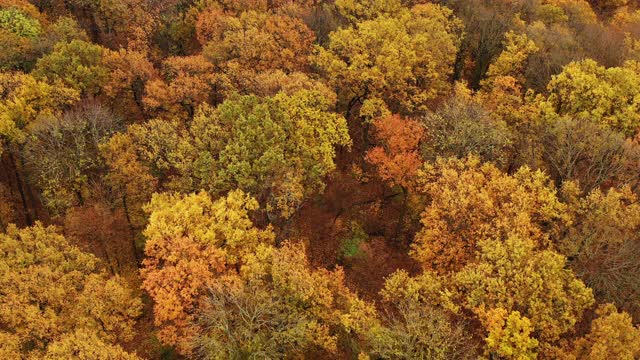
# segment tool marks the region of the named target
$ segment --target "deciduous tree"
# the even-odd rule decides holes
[[[370,322],[363,333],[364,341],[364,352],[371,358],[386,358],[409,359],[421,358],[436,359],[472,359],[478,356],[476,345],[464,323],[456,322],[452,313],[447,308],[451,301],[443,295],[444,286],[441,279],[427,272],[412,278],[404,271],[400,270],[391,275],[386,281],[381,293],[383,301],[381,305],[384,309],[378,321]]]
[[[91,197],[91,186],[99,180],[105,169],[105,165],[99,154],[99,146],[106,141],[119,128],[119,119],[107,108],[97,103],[87,103],[81,107],[58,116],[46,117],[29,128],[30,134],[23,153],[27,166],[32,176],[32,180],[42,192],[45,205],[55,214],[63,213],[70,207],[78,204],[82,205],[86,199]]]
[[[528,353],[533,347],[533,341],[528,339],[530,334],[542,344],[555,341],[563,334],[572,329],[581,318],[584,311],[594,303],[592,292],[566,267],[566,259],[561,255],[551,250],[540,250],[533,240],[512,233],[505,239],[489,239],[480,241],[476,262],[468,265],[454,276],[464,306],[481,317],[486,316],[486,311],[500,311],[513,317],[511,326],[517,326],[509,330],[509,318],[507,317],[507,330],[520,332],[526,342],[509,345],[510,337],[496,337],[493,320],[485,323],[489,337],[488,346],[498,349],[515,346]],[[525,317],[530,321],[530,327],[526,324]],[[501,343],[491,345],[493,340]],[[513,311],[518,311],[520,315],[514,315]]]
[[[53,345],[78,332],[90,334],[99,343],[84,346],[113,347],[115,342],[132,340],[135,319],[141,312],[142,304],[120,277],[109,278],[100,270],[98,261],[94,256],[84,253],[72,245],[54,228],[38,223],[32,227],[19,230],[12,224],[6,233],[0,235],[0,286],[5,294],[0,300],[0,322],[2,329],[0,337],[9,341],[2,351],[10,351],[10,358],[31,357],[42,358],[48,351],[57,352],[60,345]]]
[[[251,193],[263,204],[272,216],[289,218],[307,197],[324,189],[324,179],[335,167],[335,146],[348,146],[350,142],[345,119],[339,115],[330,112],[330,101],[319,92],[303,90],[289,95],[283,93],[267,98],[252,96],[236,96],[224,102],[215,108],[205,104],[198,109],[193,120],[186,129],[176,121],[153,120],[144,125],[134,125],[129,128],[128,134],[138,150],[136,156],[140,165],[154,171],[158,179],[170,188],[185,192],[204,189],[216,195],[238,188]]]
[[[541,166],[541,138],[547,124],[558,119],[558,115],[542,95],[526,90],[519,84],[517,79],[511,76],[498,76],[492,79],[491,86],[483,87],[476,95],[476,100],[484,107],[499,121],[506,123],[511,135],[510,159],[507,163],[509,171],[514,171],[521,166],[525,165],[537,168]]]
[[[140,50],[139,45],[147,43],[157,23],[161,11],[165,10],[173,1],[140,2],[129,0],[99,0],[93,1],[71,0],[66,3],[68,7],[80,13],[91,14],[91,16],[79,19],[84,20],[86,28],[91,29],[92,40],[103,44],[112,49],[132,46]]]
[[[121,200],[121,205],[124,210],[128,223],[135,229],[141,229],[147,220],[142,210],[143,205],[148,202],[151,198],[152,193],[156,190],[158,179],[152,175],[151,170],[147,164],[141,161],[138,154],[140,149],[135,148],[139,145],[134,142],[133,138],[127,134],[118,133],[114,135],[105,143],[100,146],[100,153],[104,160],[108,168],[108,172],[105,176],[106,181]]]
[[[576,180],[585,193],[602,186],[620,185],[625,184],[636,185],[639,179],[634,165],[640,160],[640,147],[636,142],[629,139],[625,140],[622,134],[593,122],[568,118],[561,118],[546,125],[542,140],[542,153],[544,162],[549,173],[556,181],[558,185],[567,180]]]
[[[485,354],[491,358],[497,357],[503,359],[537,359],[538,340],[531,337],[533,330],[531,323],[528,318],[522,316],[518,310],[508,313],[505,309],[499,308],[491,310],[484,314],[482,320],[487,329],[488,335],[485,339],[486,345]]]
[[[421,147],[421,153],[426,161],[435,161],[438,156],[464,158],[472,154],[478,156],[482,161],[495,163],[499,167],[503,168],[508,164],[512,134],[504,121],[497,116],[493,115],[487,110],[467,90],[457,91],[455,95],[448,99],[433,111],[428,112],[420,121],[426,130],[425,137]]]
[[[525,167],[520,169],[513,175],[503,173],[491,163],[481,163],[477,157],[471,156],[464,159],[439,159],[433,164],[426,164],[421,172],[419,180],[421,188],[431,201],[420,217],[423,227],[418,233],[412,246],[411,254],[426,269],[432,269],[443,272],[459,269],[473,259],[480,240],[491,238],[503,239],[514,233],[524,236],[539,245],[548,244],[550,237],[557,238],[562,224],[569,220],[566,210],[566,206],[559,201],[554,188],[545,174]]]
[[[38,55],[38,42],[43,30],[43,22],[45,19],[35,7],[26,1],[19,0],[15,1],[11,0],[0,2],[0,44],[3,50],[0,56],[0,69],[5,70],[27,70],[31,68]]]
[[[260,247],[273,243],[274,235],[271,229],[262,230],[255,227],[248,214],[258,208],[258,203],[248,195],[239,190],[230,193],[225,197],[214,201],[205,192],[184,196],[176,194],[156,194],[145,209],[149,214],[149,223],[144,232],[146,238],[145,253],[147,257],[144,261],[141,273],[144,280],[143,287],[150,294],[154,301],[154,321],[160,328],[159,337],[163,343],[176,346],[182,353],[191,353],[194,337],[200,332],[195,322],[197,310],[202,306],[209,286],[214,279],[229,271],[233,272],[246,262],[248,257]]]
[[[237,16],[226,14],[219,8],[214,7],[206,10],[200,14],[197,25],[198,38],[204,47],[203,52],[204,56],[212,62],[217,69],[233,77],[234,72],[243,71],[253,74],[267,70],[273,70],[277,69],[287,72],[308,70],[308,57],[311,53],[314,36],[312,32],[301,20],[284,15],[253,11],[242,12]]]
[[[60,86],[54,86],[38,80],[31,76],[19,73],[0,73],[0,81],[2,90],[0,98],[0,134],[9,144],[22,144],[25,140],[26,135],[25,128],[31,125],[39,119],[59,114],[79,99],[79,93],[75,90]]]
[[[109,70],[109,78],[104,87],[105,95],[109,97],[114,105],[118,104],[123,111],[132,112],[131,107],[136,106],[140,112],[145,111],[143,101],[144,97],[145,85],[150,81],[157,78],[157,72],[145,53],[129,49],[121,49],[117,51],[110,51],[106,53],[103,61],[105,65]]]
[[[353,26],[335,31],[330,36],[328,48],[318,47],[315,62],[324,71],[325,75],[339,91],[339,97],[346,106],[375,97],[383,99],[394,113],[406,114],[426,109],[427,102],[446,92],[449,88],[447,80],[452,73],[454,60],[460,43],[462,24],[448,8],[432,4],[426,4],[403,10],[393,16],[380,16],[373,19],[359,22]]]
[[[418,150],[418,146],[424,135],[424,129],[420,123],[412,119],[403,119],[398,115],[393,115],[387,117],[378,119],[374,121],[375,136],[380,145],[374,147],[368,151],[365,157],[366,160],[377,167],[378,173],[383,180],[390,183],[391,186],[400,186],[405,190],[412,189],[418,170],[423,163]]]
[[[13,33],[21,37],[30,38],[38,37],[42,30],[40,22],[36,19],[23,12],[19,9],[14,7],[9,7],[0,9],[0,28]]]
[[[83,95],[96,95],[102,92],[102,88],[108,79],[109,70],[103,65],[103,56],[105,55],[106,49],[101,46],[80,40],[73,40],[68,43],[60,43],[55,46],[53,52],[39,59],[32,74],[38,79],[46,81],[51,84],[61,84],[65,86],[78,91]]]
[[[560,73],[563,67],[569,63],[587,57],[587,52],[572,28],[567,25],[568,17],[562,9],[549,3],[539,8],[539,20],[526,25],[526,35],[534,42],[539,50],[529,55],[523,72],[526,79],[525,86],[541,93],[546,92],[546,87],[552,76]],[[540,13],[549,8],[546,16]]]
[[[570,345],[570,349],[563,354],[568,359],[584,360],[627,359],[633,359],[640,356],[640,329],[634,325],[630,316],[626,312],[619,313],[613,304],[603,304],[597,310],[598,318],[594,319],[591,324],[590,332]]]
[[[634,62],[628,62],[622,67],[606,68],[597,64],[594,60],[587,60],[569,63],[559,75],[553,77],[548,86],[549,96],[548,100],[558,114],[574,116],[589,121],[594,121],[598,124],[610,127],[628,136],[633,136],[640,125],[640,118],[638,114],[640,86],[640,77],[638,73],[638,65]]]
[[[216,192],[225,191],[237,187],[252,193],[275,213],[288,219],[306,197],[323,189],[325,176],[335,169],[335,146],[348,146],[350,142],[345,119],[329,110],[330,103],[320,93],[312,91],[300,91],[292,95],[280,94],[274,97],[262,99],[254,96],[240,97],[226,101],[216,109],[206,106],[202,107],[194,119],[191,130],[198,153],[194,164],[193,175],[204,187]]]
[[[557,248],[569,258],[569,265],[582,280],[593,289],[597,299],[602,302],[611,302],[635,316],[640,314],[640,304],[638,300],[640,288],[635,280],[640,272],[640,263],[638,259],[640,248],[638,244],[640,225],[640,207],[636,196],[629,188],[611,189],[605,192],[596,189],[584,197],[578,197],[574,184],[568,183],[563,186],[563,195],[567,200],[573,220],[573,226],[567,228]]]
[[[311,349],[319,348],[331,353],[337,352],[338,335],[349,329],[344,325],[365,321],[355,309],[364,304],[366,314],[370,316],[374,313],[373,307],[360,301],[344,286],[344,273],[340,270],[311,269],[303,246],[287,242],[281,248],[263,247],[253,254],[238,275],[227,276],[214,281],[209,291],[207,302],[201,316],[203,331],[198,340],[200,354],[206,358],[216,358],[255,357],[276,358],[302,356]]]
[[[530,55],[539,50],[535,43],[524,34],[520,34],[510,31],[505,36],[504,50],[489,67],[486,75],[488,79],[485,81],[489,87],[491,83],[491,79],[500,76],[510,76],[516,78],[521,84],[524,83],[524,72],[527,66],[527,61]]]
[[[200,55],[180,57],[169,57],[162,62],[161,78],[150,79],[145,86],[145,96],[143,100],[144,105],[152,112],[158,113],[162,110],[166,111],[171,115],[184,119],[192,117],[197,106],[201,103],[211,101],[216,95],[214,91],[217,80],[214,70],[213,65]]]

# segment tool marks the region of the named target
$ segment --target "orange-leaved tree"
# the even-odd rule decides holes
[[[411,119],[403,119],[398,115],[394,115],[383,118],[379,118],[373,122],[374,128],[374,135],[379,144],[367,152],[365,158],[368,162],[376,166],[380,177],[392,186],[400,186],[404,192],[413,188],[416,176],[422,162],[418,149],[419,144],[423,137],[424,133],[424,129],[420,123]]]
[[[204,299],[211,281],[228,272],[234,272],[261,246],[267,246],[274,242],[274,234],[269,227],[264,230],[256,228],[249,217],[250,212],[258,208],[258,202],[240,190],[231,192],[225,197],[214,201],[204,192],[189,195],[169,194],[155,194],[145,209],[149,214],[149,223],[143,234],[147,237],[142,271],[143,287],[150,294],[154,301],[154,318],[156,325],[160,327],[159,338],[165,344],[175,345],[180,352],[187,354],[192,351],[194,337],[197,333],[196,314]]]
[[[425,268],[443,272],[458,270],[474,258],[480,240],[491,238],[504,238],[513,233],[520,234],[540,245],[548,244],[549,239],[556,237],[562,225],[569,220],[565,205],[558,200],[555,189],[548,178],[544,173],[524,167],[512,175],[506,174],[490,163],[483,163],[475,156],[470,156],[464,159],[438,159],[434,164],[426,163],[419,176],[420,190],[426,194],[430,201],[420,218],[424,227],[418,232],[410,254]]]

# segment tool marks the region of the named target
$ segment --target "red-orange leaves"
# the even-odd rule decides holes
[[[375,136],[380,144],[366,153],[366,160],[377,167],[379,176],[393,186],[398,185],[404,188],[411,188],[416,174],[422,163],[422,160],[418,152],[418,146],[424,134],[424,130],[419,122],[409,119],[403,119],[398,115],[393,115],[385,118],[381,118],[373,122],[375,132]]]
[[[247,256],[255,252],[259,245],[273,243],[274,236],[270,228],[263,230],[256,228],[248,216],[249,212],[258,208],[256,200],[238,190],[229,193],[227,197],[214,201],[204,192],[185,196],[176,194],[155,194],[145,209],[150,213],[149,224],[143,233],[147,239],[145,250],[146,257],[141,272],[144,281],[142,286],[153,297],[155,322],[160,328],[159,337],[163,343],[176,346],[179,351],[185,355],[190,353],[194,337],[200,332],[194,322],[197,312],[210,284],[224,271],[235,271],[233,265],[242,264]]]

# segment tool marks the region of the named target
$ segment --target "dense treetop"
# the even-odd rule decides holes
[[[627,0],[53,0],[0,0],[0,358],[5,359],[508,359],[629,360],[640,356],[640,3]]]

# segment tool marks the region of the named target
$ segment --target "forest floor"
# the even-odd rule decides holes
[[[408,255],[408,243],[402,236],[396,237],[398,213],[397,196],[377,179],[359,180],[349,166],[338,170],[329,180],[323,194],[313,201],[302,207],[294,220],[297,234],[307,243],[309,256],[312,267],[322,267],[330,269],[338,265],[344,268],[347,284],[353,290],[367,300],[378,300],[378,293],[384,285],[385,278],[398,269],[404,269],[412,273],[418,272],[418,266]],[[353,224],[361,228],[366,235],[364,240],[357,244],[358,250],[354,256],[346,257],[343,254],[345,242],[354,237]]]
[[[352,144],[350,148],[338,148],[335,160],[336,168],[326,180],[326,187],[323,192],[308,200],[290,221],[291,229],[286,230],[287,238],[293,240],[303,240],[306,244],[311,267],[332,269],[339,265],[343,267],[348,287],[366,300],[377,301],[386,277],[398,269],[405,269],[411,274],[416,274],[419,270],[418,264],[408,256],[410,242],[419,226],[419,222],[406,215],[402,226],[398,224],[401,208],[406,207],[401,192],[397,189],[392,189],[375,175],[376,170],[364,160],[364,155],[371,146],[368,126],[360,121],[357,116],[346,114]],[[351,256],[345,257],[345,249]],[[361,241],[352,241],[359,237]]]

